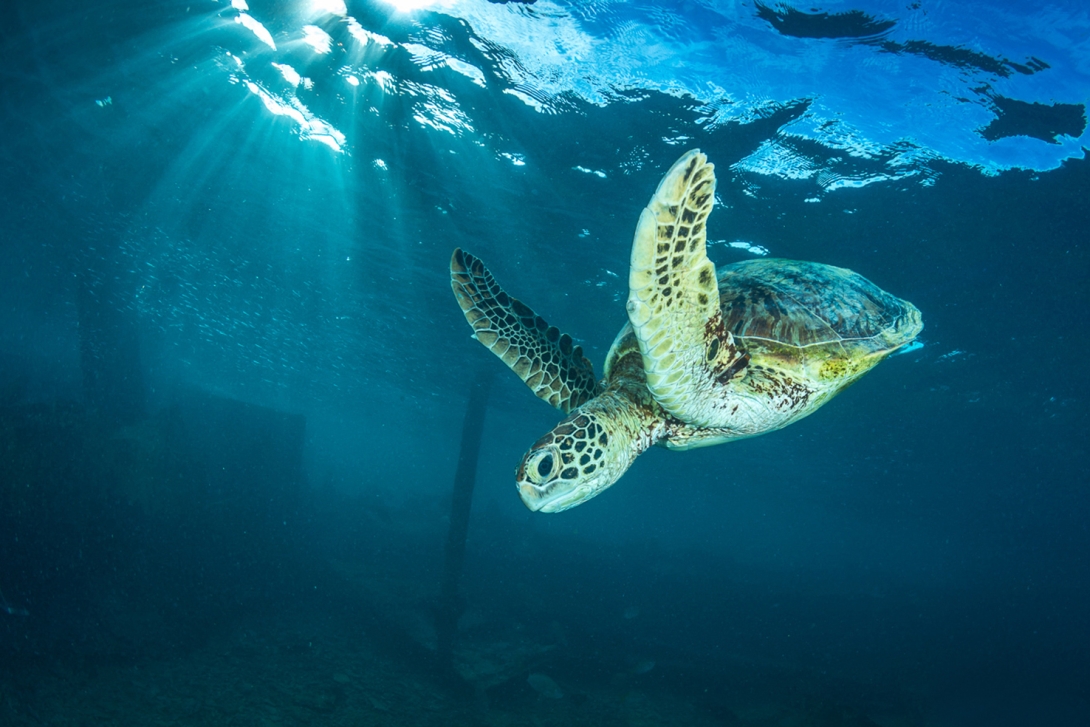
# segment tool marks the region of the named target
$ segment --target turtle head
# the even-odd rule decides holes
[[[577,409],[550,432],[536,442],[521,460],[516,472],[516,480],[521,499],[530,510],[551,513],[559,512],[583,503],[612,485],[628,467],[636,453],[621,443],[624,438],[607,426],[609,421],[595,414]]]

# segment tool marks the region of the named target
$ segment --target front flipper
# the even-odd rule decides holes
[[[700,427],[714,427],[720,420],[718,388],[743,373],[749,357],[738,350],[731,333],[724,328],[715,265],[707,258],[705,222],[714,202],[715,183],[714,168],[697,149],[683,155],[666,174],[638,222],[632,249],[627,310],[643,356],[648,388],[664,410],[686,423]]]
[[[566,413],[586,402],[598,393],[592,365],[570,336],[549,325],[522,302],[507,295],[479,258],[456,248],[450,263],[452,289],[477,340],[496,355],[524,381],[536,395]]]

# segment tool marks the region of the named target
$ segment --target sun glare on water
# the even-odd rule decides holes
[[[409,12],[415,10],[423,9],[431,6],[439,4],[439,0],[383,0],[386,4],[391,5],[397,12]]]
[[[310,6],[312,11],[316,14],[328,13],[334,15],[343,16],[347,15],[347,8],[344,0],[310,0]]]

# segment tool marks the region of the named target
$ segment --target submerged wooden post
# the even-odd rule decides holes
[[[492,381],[492,373],[481,373],[471,387],[463,423],[460,452],[454,482],[448,536],[445,549],[445,561],[437,614],[437,652],[441,667],[449,669],[452,665],[453,644],[457,629],[457,623],[464,609],[464,601],[459,592],[459,585],[464,566],[465,548],[480,446],[488,397]]]

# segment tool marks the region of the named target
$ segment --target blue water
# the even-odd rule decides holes
[[[1090,13],[1081,3],[879,2],[492,3],[481,0],[394,2],[14,2],[0,29],[0,241],[0,724],[289,724],[1090,725],[1090,563],[1087,378]],[[528,513],[515,492],[512,472],[525,450],[560,419],[474,340],[450,291],[448,261],[456,246],[483,258],[506,289],[582,345],[597,371],[625,317],[628,253],[636,220],[665,170],[686,150],[700,147],[717,167],[717,204],[709,220],[709,254],[719,265],[763,254],[847,266],[923,311],[922,346],[890,359],[807,420],[760,438],[684,453],[650,450],[608,493],[559,516]],[[452,667],[437,666],[437,614],[466,403],[474,383],[492,372],[460,586]]]

